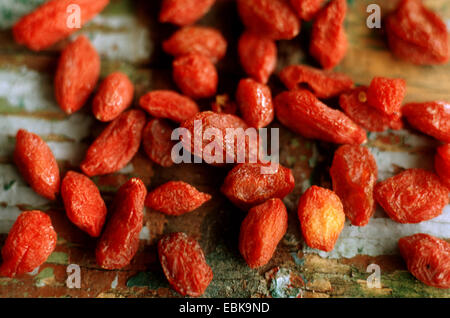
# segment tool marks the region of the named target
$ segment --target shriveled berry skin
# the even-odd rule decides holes
[[[288,219],[286,208],[280,199],[276,198],[267,201],[250,209],[247,215],[241,225],[239,240],[239,250],[241,254],[250,268],[256,268],[266,265],[270,260],[278,244],[287,231]]]
[[[367,91],[367,97],[369,105],[375,108],[384,114],[393,116],[393,118],[399,118],[401,115],[400,111],[401,111],[402,102],[405,96],[406,92],[406,81],[402,79],[398,79],[382,77],[374,77],[371,82],[369,87]]]
[[[198,20],[206,14],[210,9],[215,2],[215,0],[163,0],[161,10],[159,14],[159,21],[165,23],[163,22],[168,22],[180,26],[184,26],[192,24]]]
[[[22,212],[17,218],[10,231],[2,249],[2,255],[3,263],[0,268],[0,276],[15,277],[32,271],[36,268],[44,263],[56,247],[57,235],[52,225],[50,217],[41,211],[34,210]]]
[[[59,191],[60,183],[60,175],[58,166],[55,158],[51,150],[45,142],[37,135],[20,128],[16,135],[16,143],[13,156],[14,162],[22,176],[35,192],[44,197],[50,200],[55,200],[56,196]]]
[[[88,149],[84,159],[81,164],[81,168],[84,174],[91,176],[101,175],[115,172],[121,169],[131,160],[138,150],[140,145],[143,129],[146,121],[145,114],[139,110],[130,110],[123,113],[117,118],[109,124],[91,145]]]
[[[325,71],[304,65],[291,65],[286,67],[280,72],[279,77],[286,87],[290,90],[300,89],[306,87],[313,92],[316,97],[325,99],[337,96],[342,93],[352,89],[354,84],[352,79],[345,74]]]
[[[402,107],[402,114],[412,126],[420,131],[441,141],[449,143],[450,141],[450,103],[443,101],[433,101],[435,102],[415,103],[411,103],[407,104]]]
[[[309,247],[328,252],[332,251],[337,240],[344,226],[345,216],[342,203],[337,195],[333,191],[316,186],[311,186],[301,197],[298,206],[298,215],[304,239]]]
[[[238,44],[238,52],[240,63],[247,75],[259,82],[265,84],[268,82],[269,78],[276,68],[277,56],[277,48],[275,42],[270,38],[247,31],[240,36]]]
[[[146,206],[169,215],[181,215],[193,211],[211,199],[211,195],[199,191],[195,188],[187,183],[180,181],[170,181],[158,187],[148,194],[145,203]]]
[[[278,164],[277,172],[270,174],[263,174],[261,168],[268,165],[258,163],[246,163],[236,165],[227,175],[221,188],[221,192],[234,204],[243,210],[247,210],[252,207],[264,203],[267,199],[276,198],[282,199],[292,191],[295,184],[293,175],[290,169]]]
[[[437,148],[437,152],[435,156],[435,169],[442,182],[450,189],[450,144],[446,144]]]
[[[134,91],[134,87],[128,76],[120,72],[114,72],[106,77],[101,84],[93,100],[92,110],[95,117],[99,120],[105,122],[111,121],[118,117],[122,112],[130,106],[133,100]]]
[[[104,224],[107,212],[106,206],[97,187],[94,182],[82,174],[72,171],[68,171],[63,179],[61,186],[61,194],[66,212],[68,217],[71,222],[91,236],[96,237],[100,236],[101,231]]]
[[[430,235],[422,233],[418,233],[410,236],[400,238],[398,242],[400,252],[406,263],[409,271],[412,275],[425,284],[434,287],[446,289],[450,288],[450,243]]]
[[[259,129],[268,125],[274,120],[274,107],[272,101],[272,95],[269,87],[263,84],[257,82],[252,79],[243,79],[239,82],[236,94],[236,98],[242,117],[249,126]]]
[[[42,50],[63,39],[79,29],[70,27],[71,16],[74,12],[68,11],[70,5],[78,5],[81,13],[80,20],[81,27],[82,26],[105,8],[110,0],[52,0],[43,4],[38,8],[29,14],[24,16],[14,25],[13,30],[14,39],[17,43],[25,45],[30,49],[36,51]]]
[[[158,164],[163,167],[169,167],[173,165],[171,154],[172,149],[175,144],[175,142],[171,140],[172,128],[164,119],[155,118],[149,121],[145,127],[142,134],[142,142],[143,148],[148,157],[154,162]]]
[[[352,120],[363,128],[369,131],[380,132],[390,129],[398,130],[403,128],[403,121],[399,118],[393,118],[379,111],[368,103],[367,98],[367,86],[359,86],[348,92],[341,94],[339,100],[340,107],[343,109],[347,116],[351,118]]]
[[[300,30],[300,22],[287,0],[237,0],[237,5],[239,14],[243,23],[248,30],[260,35],[268,37],[274,40],[288,40],[293,38],[299,34]]]
[[[354,226],[366,226],[375,211],[375,202],[373,192],[377,180],[378,172],[377,165],[375,160],[368,148],[356,145],[343,145],[335,152],[330,172],[332,180],[333,190],[338,196],[343,204],[344,213]]]
[[[173,62],[173,79],[181,91],[186,95],[192,98],[196,99],[212,97],[216,94],[218,82],[218,76],[217,71],[213,63],[209,59],[208,57],[198,54],[190,54],[176,58]]]
[[[159,118],[166,118],[178,123],[180,123],[192,117],[200,111],[196,103],[190,98],[169,90],[155,90],[144,95],[139,99],[139,106],[152,116]]]
[[[54,86],[56,99],[61,109],[67,114],[71,114],[79,110],[85,103],[94,89],[99,77],[100,71],[100,58],[96,50],[85,36],[79,36],[75,41],[67,45],[63,51],[59,60],[56,72]]]
[[[290,0],[290,2],[300,18],[305,21],[309,21],[313,19],[317,14],[320,10],[324,2],[324,0]]]
[[[182,28],[174,33],[169,39],[163,42],[163,48],[166,53],[176,57],[191,54],[200,54],[210,58],[213,63],[216,63],[225,56],[227,48],[227,42],[219,30],[210,27],[194,26],[188,26]]]
[[[390,48],[393,53],[400,58],[419,65],[428,64],[445,64],[449,60],[450,54],[448,43],[448,33],[446,25],[439,16],[425,7],[421,0],[402,0],[395,11],[390,15],[386,19],[385,27]]]
[[[339,144],[361,144],[365,142],[367,137],[366,132],[343,113],[327,106],[317,99],[311,92],[304,90],[295,90],[293,91],[287,91],[280,94],[274,99],[275,110],[277,119],[284,125],[295,132],[300,134],[308,138],[318,139]]]
[[[221,95],[217,95],[215,101],[211,104],[211,108],[213,112],[226,114],[230,114],[235,115],[237,111],[237,104],[233,101],[231,101],[229,95],[227,94],[223,94]]]
[[[164,273],[172,288],[180,294],[195,297],[201,296],[203,294],[213,278],[213,274],[212,270],[207,263],[202,249],[198,242],[193,238],[188,236],[184,233],[179,232],[166,235],[158,241],[158,253],[160,262]]]
[[[392,220],[401,223],[417,223],[431,219],[440,215],[448,202],[449,189],[439,180],[438,176],[431,172],[421,169],[407,169],[401,173],[376,184],[374,191],[375,198]]]
[[[104,231],[98,242],[96,249],[96,260],[98,265],[105,269],[119,269],[128,265],[131,261],[138,249],[139,245],[139,235],[143,226],[143,215],[144,203],[147,192],[145,185],[139,178],[132,178],[121,186],[115,196],[113,204],[114,210],[110,219],[109,219]]]
[[[332,0],[329,4],[318,13],[314,21],[311,37],[310,50],[309,48],[310,53],[321,65],[325,69],[330,69],[339,64],[346,54],[348,46],[348,42],[343,23],[347,10],[347,5],[346,0]]]

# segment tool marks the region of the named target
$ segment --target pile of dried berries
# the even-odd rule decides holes
[[[182,93],[167,90],[151,91],[139,98],[140,109],[126,110],[132,103],[135,88],[127,76],[119,72],[112,73],[101,83],[93,100],[92,114],[100,121],[110,123],[88,149],[78,172],[68,171],[60,184],[59,168],[49,147],[39,136],[22,129],[17,132],[14,160],[22,176],[37,193],[53,201],[60,191],[69,220],[92,237],[99,237],[96,250],[97,263],[104,269],[118,269],[128,265],[137,251],[145,206],[169,215],[177,216],[193,211],[211,199],[211,195],[199,191],[185,182],[171,181],[149,192],[141,179],[132,178],[120,187],[116,195],[111,216],[105,225],[107,209],[98,189],[89,177],[116,172],[130,162],[142,143],[145,152],[152,161],[164,167],[172,166],[170,135],[175,123],[194,133],[196,121],[202,122],[202,129],[211,128],[224,132],[228,128],[266,127],[276,118],[285,126],[304,137],[342,144],[335,153],[330,172],[333,190],[312,186],[299,198],[298,215],[304,239],[310,247],[326,251],[332,251],[347,218],[356,226],[366,226],[374,212],[377,201],[393,221],[401,223],[416,223],[439,216],[448,201],[450,181],[450,144],[438,148],[435,161],[436,174],[420,169],[409,169],[391,178],[377,183],[378,173],[376,163],[368,148],[361,145],[366,142],[366,131],[383,131],[387,129],[402,129],[404,117],[411,126],[445,143],[450,142],[450,104],[442,101],[402,105],[406,92],[406,81],[376,76],[368,86],[355,88],[351,77],[329,71],[344,58],[348,44],[343,24],[347,9],[346,0],[333,0],[324,6],[324,0],[237,0],[237,8],[246,30],[239,39],[238,54],[242,67],[249,77],[239,82],[235,103],[226,95],[218,95],[210,111],[201,112],[195,100],[216,96],[218,76],[215,64],[226,55],[227,41],[217,29],[192,25],[214,5],[214,0],[163,0],[159,22],[169,22],[182,27],[163,43],[164,51],[173,56],[173,79]],[[274,174],[261,174],[267,163],[249,161],[254,150],[244,138],[231,149],[224,141],[219,148],[230,162],[237,162],[239,148],[248,149],[244,163],[237,164],[225,178],[221,191],[234,204],[247,213],[240,230],[239,250],[249,267],[254,268],[267,264],[287,230],[288,218],[282,199],[294,189],[295,180],[290,170],[280,165]],[[438,16],[424,7],[420,0],[403,0],[385,22],[389,45],[396,55],[419,64],[445,63],[449,57],[446,28]],[[28,272],[43,263],[55,248],[56,236],[49,217],[41,211],[26,211],[19,216],[11,230],[2,251],[3,261],[0,274],[11,277]],[[55,97],[64,113],[71,114],[82,108],[96,87],[100,70],[100,58],[87,38],[80,36],[62,51],[55,77]],[[197,241],[184,233],[170,233],[158,242],[158,254],[164,273],[172,287],[182,295],[201,296],[212,280],[213,274]],[[73,31],[63,23],[67,4],[74,3],[82,7],[84,24],[107,5],[109,1],[52,0],[21,19],[13,28],[15,40],[33,50],[41,50],[66,37]],[[399,247],[411,273],[425,284],[441,288],[450,288],[450,244],[425,233],[399,239]],[[292,39],[300,33],[301,20],[313,20],[310,53],[325,70],[303,65],[291,65],[281,71],[278,76],[288,89],[273,98],[267,83],[276,66],[277,54],[276,41]],[[204,139],[200,145],[186,137],[182,144],[193,153],[201,153],[212,140]],[[330,107],[322,100],[338,96],[342,111]],[[203,158],[209,164],[220,165],[213,160]],[[149,121],[142,109],[152,117]]]

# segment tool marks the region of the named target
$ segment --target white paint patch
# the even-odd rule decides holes
[[[111,284],[111,288],[114,289],[117,287],[118,283],[118,275],[117,273],[114,279]]]
[[[144,225],[140,233],[139,238],[142,240],[150,240],[150,233],[149,229],[145,226]]]
[[[18,208],[13,206],[9,206],[7,207],[1,207],[0,210],[0,233],[8,233],[15,221],[22,211]]]

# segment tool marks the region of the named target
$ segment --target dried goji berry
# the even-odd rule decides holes
[[[22,176],[35,192],[51,200],[55,200],[56,195],[59,191],[60,183],[60,175],[58,166],[55,158],[49,146],[37,135],[22,129],[17,132],[16,139],[16,143],[13,157],[17,167]]]
[[[94,182],[82,174],[70,170],[65,176],[61,185],[61,195],[63,200],[66,213],[71,222],[94,238],[100,235],[106,217],[107,211],[106,206],[97,187]]]
[[[347,115],[350,118],[363,128],[369,131],[381,132],[390,128],[396,130],[403,128],[403,123],[400,118],[394,119],[389,116],[382,113],[367,103],[367,86],[360,86],[347,93],[340,94],[339,103],[341,107]]]
[[[444,142],[450,142],[450,103],[443,101],[433,101],[435,102],[415,103],[411,103],[407,104],[402,107],[402,114],[413,127],[424,133]]]
[[[395,11],[386,20],[386,31],[390,48],[394,54],[401,58],[416,64],[444,64],[449,60],[450,54],[448,44],[448,34],[446,25],[439,16],[425,7],[421,0],[402,0]]]
[[[398,174],[376,184],[374,191],[376,201],[381,205],[390,218],[399,223],[417,223],[431,219],[440,215],[448,201],[449,190],[440,181],[437,175],[431,172],[421,169],[408,169]]]
[[[179,232],[166,235],[158,241],[158,249],[159,259],[164,273],[172,288],[183,296],[187,295],[197,297],[202,295],[212,280],[213,276],[212,270],[206,262],[204,254],[198,242],[193,238],[188,236],[184,233]]]
[[[347,8],[346,0],[332,0],[329,4],[318,13],[313,24],[310,47],[310,53],[321,65],[325,69],[330,69],[339,64],[346,54],[348,46],[348,42],[343,23],[346,14]]]
[[[86,175],[91,176],[106,174],[118,171],[126,165],[131,160],[138,150],[140,145],[143,130],[146,120],[145,115],[142,111],[136,110],[131,110],[121,114],[121,115],[109,124],[92,144],[87,151],[86,155],[81,165],[81,169]]]
[[[192,24],[198,20],[202,17],[208,12],[215,2],[215,0],[163,0],[161,10],[159,14],[159,22],[167,22],[175,24],[181,26]]]
[[[17,218],[10,231],[2,249],[2,255],[3,263],[0,269],[0,276],[15,277],[32,271],[44,263],[56,247],[57,235],[52,225],[50,217],[41,211],[34,210],[22,212]]]
[[[191,54],[200,54],[210,58],[213,63],[215,63],[224,57],[227,49],[227,42],[220,32],[216,29],[208,27],[194,26],[187,26],[189,27],[184,27],[176,32],[167,40],[163,42],[163,48],[165,52],[176,57]]]
[[[309,247],[329,252],[333,250],[335,244],[344,226],[345,216],[342,203],[337,195],[333,191],[316,186],[311,186],[301,197],[298,206],[298,215],[304,239]]]
[[[205,56],[198,54],[190,54],[176,58],[173,62],[173,79],[182,92],[186,95],[195,99],[211,97],[216,94],[218,82],[218,76],[217,71],[213,63]]]
[[[290,0],[291,5],[294,7],[298,15],[302,20],[309,21],[313,19],[320,10],[324,2],[324,0]]]
[[[375,108],[384,114],[389,115],[394,119],[398,119],[401,115],[400,111],[401,111],[402,102],[405,96],[406,92],[406,81],[402,79],[397,79],[382,77],[374,77],[371,82],[368,88],[367,93],[367,98],[369,105]]]
[[[255,34],[247,31],[243,33],[239,39],[238,46],[238,51],[240,62],[245,72],[252,78],[261,83],[266,84],[270,76],[274,71],[276,67],[277,57],[277,48],[275,42],[269,38],[264,36]]]
[[[438,147],[437,152],[435,156],[435,169],[442,182],[450,189],[450,144],[448,144]]]
[[[376,161],[368,148],[356,145],[343,145],[335,152],[334,157],[330,171],[334,191],[339,197],[343,205],[345,214],[354,226],[365,226],[375,211],[375,202],[373,192],[374,186],[377,180],[378,173]]]
[[[420,233],[405,237],[400,238],[398,242],[400,252],[406,263],[409,271],[412,275],[425,284],[430,286],[447,289],[450,288],[450,243],[443,240],[427,234]]]
[[[114,210],[96,247],[96,260],[98,265],[105,269],[119,269],[128,265],[131,261],[138,249],[139,245],[139,235],[143,227],[144,203],[147,192],[145,185],[139,178],[132,178],[121,186],[115,196],[113,204]]]
[[[124,110],[130,106],[133,100],[134,88],[133,84],[126,75],[120,72],[114,72],[106,77],[101,84],[93,100],[92,110],[94,115],[98,120],[106,122],[113,120],[119,116]]]
[[[153,209],[169,215],[181,215],[193,211],[211,199],[211,195],[199,191],[192,186],[182,181],[170,181],[160,186],[149,193],[146,198],[145,205]]]
[[[253,32],[270,38],[274,40],[291,39],[298,35],[300,31],[300,22],[287,0],[238,0],[237,2],[239,14],[243,23],[247,29]]]
[[[252,79],[242,79],[239,83],[236,94],[236,99],[243,118],[249,126],[254,127],[259,129],[268,125],[274,120],[274,110],[270,88],[263,84],[257,82]]]
[[[69,7],[75,5],[80,9],[80,27],[90,20],[96,15],[104,9],[110,0],[52,0],[43,4],[38,8],[29,14],[23,17],[14,25],[13,30],[14,38],[17,43],[25,45],[29,48],[36,51],[42,50],[63,39],[80,29],[76,27],[71,27],[71,17],[72,13]]]
[[[295,185],[293,176],[291,170],[278,164],[277,170],[273,173],[263,174],[261,169],[267,164],[255,163],[237,164],[227,175],[221,188],[221,192],[234,204],[243,210],[247,210],[252,207],[260,204],[271,198],[277,198],[282,199],[292,191]]]
[[[239,240],[239,250],[249,267],[256,268],[264,265],[268,263],[276,249],[279,242],[283,237],[287,231],[288,219],[286,208],[280,199],[276,198],[267,201],[250,209],[247,215],[241,224]]]
[[[151,160],[156,163],[164,167],[168,167],[172,166],[173,162],[171,156],[171,152],[175,142],[171,140],[172,128],[164,119],[160,119],[156,118],[148,122],[143,131],[142,136],[142,142],[143,148],[146,153]]]
[[[179,123],[192,117],[200,111],[197,105],[192,99],[169,90],[155,90],[144,95],[140,98],[139,103],[140,107],[142,108],[151,115],[158,118],[166,118],[178,123]]]
[[[311,92],[304,90],[296,90],[292,91],[287,91],[280,94],[274,99],[275,110],[277,119],[284,125],[295,132],[309,138],[317,139],[340,144],[361,144],[365,142],[367,137],[366,132],[343,113],[329,107],[317,99]]]
[[[237,110],[237,106],[235,102],[231,101],[229,96],[228,94],[224,94],[222,95],[217,95],[215,100],[216,101],[211,104],[212,111],[216,112],[217,113],[232,114],[236,114]]]
[[[83,106],[94,89],[99,77],[100,69],[100,58],[96,50],[85,36],[79,36],[75,41],[67,45],[63,51],[59,60],[56,72],[54,85],[55,89],[55,96],[58,103],[61,108],[65,113],[70,114],[76,112]]]
[[[279,77],[286,87],[291,90],[305,88],[310,90],[319,98],[327,99],[338,95],[352,88],[354,84],[352,79],[345,74],[325,71],[304,65],[293,65],[285,67],[280,73]]]

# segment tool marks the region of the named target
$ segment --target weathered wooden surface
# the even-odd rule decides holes
[[[436,221],[416,226],[400,226],[388,220],[382,211],[378,211],[367,227],[360,230],[347,224],[336,252],[320,256],[303,245],[296,213],[296,204],[301,193],[312,183],[330,187],[328,171],[335,146],[305,139],[290,132],[275,123],[271,126],[280,128],[281,163],[292,169],[296,180],[295,190],[284,200],[289,210],[289,227],[272,260],[257,271],[249,269],[239,254],[237,246],[240,224],[245,215],[220,195],[219,188],[229,168],[213,168],[204,164],[185,164],[163,169],[151,163],[141,150],[128,167],[116,174],[94,178],[106,201],[110,203],[116,189],[131,176],[140,176],[150,189],[170,180],[183,180],[212,195],[213,199],[196,211],[179,217],[170,217],[147,209],[140,250],[130,265],[119,271],[104,271],[95,264],[94,250],[96,242],[68,222],[61,201],[51,203],[36,196],[21,179],[11,162],[15,131],[21,127],[36,131],[47,141],[55,152],[62,172],[76,168],[87,146],[105,125],[93,121],[88,104],[80,113],[67,117],[57,108],[52,93],[52,79],[58,55],[66,40],[43,52],[33,53],[13,43],[10,29],[0,30],[0,217],[1,247],[11,224],[22,209],[37,208],[44,210],[51,216],[58,234],[58,244],[55,252],[36,272],[16,279],[0,278],[0,297],[179,297],[167,284],[157,259],[155,244],[163,233],[183,231],[198,238],[214,271],[214,278],[204,297],[450,297],[449,291],[426,286],[409,275],[395,247],[396,237],[423,230],[450,239],[450,210]],[[175,30],[173,26],[157,24],[156,19],[160,1],[113,0],[106,10],[80,32],[88,34],[102,55],[102,76],[119,69],[129,74],[136,86],[136,100],[146,91],[159,88],[175,88],[170,78],[171,58],[161,52],[161,41]],[[382,30],[369,30],[366,26],[366,6],[370,3],[380,3],[383,15],[395,5],[395,1],[350,0],[346,27],[351,45],[348,54],[337,70],[349,74],[359,85],[368,84],[373,76],[380,75],[405,78],[408,83],[407,101],[450,99],[450,66],[418,67],[398,60],[387,51]],[[386,177],[401,169],[413,166],[431,168],[431,160],[436,142],[412,131],[403,131],[398,133],[371,134],[369,144],[379,163],[381,176]],[[229,42],[227,57],[219,63],[220,80],[219,93],[233,94],[239,78],[244,77],[236,56],[236,40],[242,29],[232,0],[218,0],[213,10],[199,23],[219,27]],[[304,24],[300,36],[292,41],[280,41],[278,70],[292,63],[315,63],[305,54],[311,25]],[[68,289],[65,284],[67,264],[81,265],[81,289]],[[367,285],[367,266],[372,263],[380,265],[382,288],[370,289]],[[450,2],[443,0],[425,1],[449,21],[450,17]],[[15,14],[0,6],[0,26],[5,27]],[[274,75],[270,83],[275,95],[284,88]],[[205,110],[210,106],[208,100],[199,102]],[[28,1],[36,5],[43,0]]]

